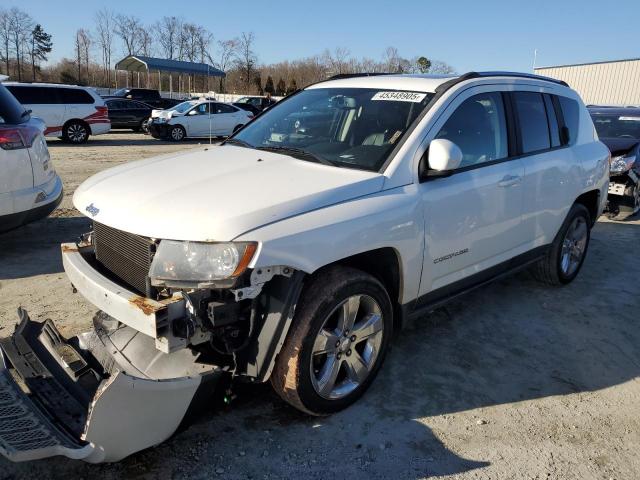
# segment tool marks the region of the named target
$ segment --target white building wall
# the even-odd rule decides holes
[[[569,85],[579,93],[586,104],[615,105],[640,105],[640,59],[625,60],[587,64],[545,67],[535,69],[536,74],[542,75],[566,81]]]

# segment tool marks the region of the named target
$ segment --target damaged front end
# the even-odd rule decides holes
[[[159,242],[121,232],[106,232],[122,243],[122,248],[101,244],[90,233],[76,244],[62,244],[63,266],[74,288],[101,311],[94,317],[94,330],[65,340],[50,320],[41,323],[30,320],[26,310],[19,309],[19,323],[13,336],[0,340],[0,453],[12,461],[32,460],[58,455],[94,463],[117,461],[131,454],[162,442],[184,426],[198,409],[214,406],[216,392],[226,391],[233,378],[262,382],[268,379],[276,356],[285,338],[302,285],[303,274],[286,267],[271,267],[254,270],[249,269],[231,282],[193,287],[173,288],[149,281],[148,268]],[[149,258],[139,253],[149,251]]]

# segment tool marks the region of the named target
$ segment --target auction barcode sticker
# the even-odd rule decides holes
[[[372,100],[397,101],[410,102],[419,103],[426,97],[426,93],[422,93],[401,91],[385,91],[383,92],[377,92],[372,98]]]

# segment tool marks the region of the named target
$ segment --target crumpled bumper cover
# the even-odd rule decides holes
[[[176,432],[191,412],[195,396],[212,395],[224,373],[216,367],[204,367],[188,356],[186,350],[173,354],[164,354],[156,350],[151,339],[126,327],[116,329],[115,334],[92,332],[67,340],[63,339],[49,320],[43,323],[31,321],[25,310],[19,309],[20,321],[12,337],[0,339],[0,454],[13,461],[35,460],[60,455],[93,463],[117,461],[136,452],[163,442]],[[184,371],[187,375],[171,378],[151,378],[154,372],[163,376],[157,365],[168,365],[164,370],[168,374]],[[142,359],[134,365],[135,357]]]

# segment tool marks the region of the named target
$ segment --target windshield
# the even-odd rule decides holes
[[[640,115],[626,115],[594,114],[592,117],[597,133],[600,138],[627,138],[640,139]]]
[[[170,110],[175,111],[179,113],[184,113],[190,109],[193,106],[199,102],[196,101],[186,101],[177,105],[170,109]]]
[[[129,90],[125,88],[121,88],[123,89],[119,89],[113,92],[113,96],[125,96],[128,92]]]
[[[375,171],[379,171],[392,150],[399,142],[409,127],[433,97],[433,93],[398,91],[382,91],[378,89],[350,88],[320,88],[305,90],[268,110],[238,133],[229,143],[241,144],[250,147],[281,152],[299,158],[344,167]]]

